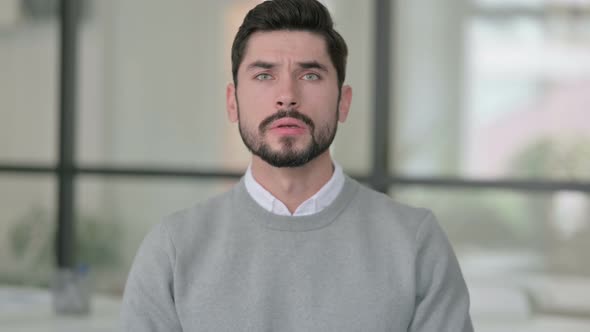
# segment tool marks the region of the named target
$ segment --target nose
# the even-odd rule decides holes
[[[293,108],[297,107],[299,103],[298,98],[299,100],[296,83],[289,79],[288,79],[280,83],[275,105],[277,109]]]

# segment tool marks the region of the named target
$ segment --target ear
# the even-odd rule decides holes
[[[229,121],[233,123],[237,122],[238,120],[238,109],[236,97],[236,92],[235,85],[232,83],[228,83],[226,90],[226,109]]]
[[[352,88],[348,85],[344,85],[341,89],[340,101],[338,107],[338,120],[341,122],[345,122],[348,116],[351,104],[352,96]]]

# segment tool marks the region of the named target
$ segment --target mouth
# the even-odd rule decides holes
[[[312,120],[307,116],[294,109],[287,110],[280,110],[263,120],[259,125],[259,130],[262,134],[267,131],[281,129],[288,130],[304,130],[313,133],[314,129],[314,124]]]
[[[273,129],[283,128],[298,129],[307,129],[307,125],[301,121],[297,119],[291,118],[284,118],[274,121],[270,127],[271,131]]]
[[[270,127],[269,126],[270,131],[274,132],[278,134],[289,135],[295,135],[302,134],[308,131],[308,126],[303,122],[294,118],[290,118],[282,118],[277,120],[272,123]]]

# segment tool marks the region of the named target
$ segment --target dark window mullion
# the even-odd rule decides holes
[[[392,22],[391,0],[376,0],[374,11],[375,16],[374,37],[375,46],[374,55],[374,73],[375,77],[374,96],[375,99],[373,112],[374,116],[373,120],[372,165],[369,183],[376,190],[385,193],[389,191],[389,163],[390,139],[389,135],[390,131],[390,97],[392,71],[390,49],[391,39],[393,27]]]
[[[74,215],[75,195],[74,191],[75,161],[75,138],[77,77],[78,25],[79,13],[78,0],[61,0],[60,5],[60,100],[59,135],[59,155],[57,171],[58,183],[57,231],[55,240],[57,265],[60,269],[75,266],[75,226]]]

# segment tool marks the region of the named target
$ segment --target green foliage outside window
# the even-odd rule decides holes
[[[53,216],[45,209],[38,207],[34,207],[29,211],[9,224],[13,226],[8,230],[7,241],[0,244],[0,263],[2,267],[0,271],[0,283],[7,284],[49,286],[55,267],[55,224]],[[78,263],[88,265],[92,269],[106,268],[110,269],[119,267],[122,262],[121,256],[122,234],[120,224],[115,221],[106,221],[94,216],[83,215],[77,219],[76,228],[76,257]]]

